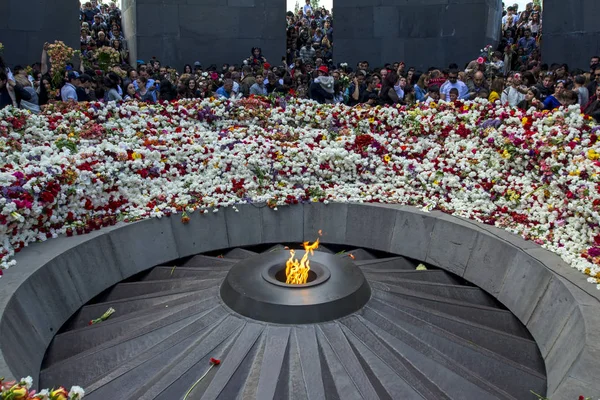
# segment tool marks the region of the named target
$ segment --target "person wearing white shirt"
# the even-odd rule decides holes
[[[507,87],[502,91],[501,98],[501,104],[508,104],[512,107],[516,107],[519,103],[525,99],[525,94],[527,93],[527,89],[525,86],[521,86],[521,81],[520,74],[517,73],[507,79]]]
[[[450,70],[448,77],[448,80],[441,86],[440,91],[440,98],[446,101],[450,101],[450,95],[449,93],[452,88],[458,89],[459,95],[459,99],[468,99],[469,94],[469,90],[467,86],[464,82],[458,80],[458,71],[454,70]]]

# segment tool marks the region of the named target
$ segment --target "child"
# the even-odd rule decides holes
[[[439,86],[435,85],[433,85],[429,87],[428,91],[427,96],[424,102],[426,104],[430,104],[430,103],[439,101],[440,97],[440,90]]]
[[[450,88],[449,94],[450,102],[454,103],[455,102],[457,101],[459,94],[459,92],[457,88],[452,88],[451,90]]]

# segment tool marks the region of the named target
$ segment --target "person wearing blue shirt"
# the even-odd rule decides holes
[[[140,69],[139,76],[143,76],[147,79],[146,88],[152,97],[153,102],[157,102],[156,94],[158,89],[155,81],[149,77],[147,70],[145,68],[141,68],[143,69]],[[132,82],[136,90],[136,92],[139,91],[138,80],[137,80],[132,81]]]
[[[448,80],[441,86],[440,91],[440,98],[446,101],[450,101],[450,90],[455,87],[458,90],[460,99],[464,100],[468,99],[469,91],[467,85],[463,82],[458,80],[458,70],[451,70],[448,76]]]
[[[311,5],[310,0],[306,0],[306,4],[303,7],[303,12],[304,16],[306,16],[312,14],[312,10],[313,12]],[[309,12],[310,10],[310,14]]]
[[[523,49],[526,55],[530,55],[532,52],[536,47],[536,40],[531,35],[531,30],[529,29],[525,29],[524,32],[525,36],[519,39],[517,43],[518,47]]]
[[[546,97],[543,102],[544,106],[544,109],[548,110],[552,110],[560,107],[563,104],[557,99],[561,97],[565,90],[564,81],[560,81],[556,84],[554,93],[551,95]]]
[[[216,93],[219,98],[231,99],[233,92],[233,80],[229,79],[225,79],[224,82],[223,86],[217,89]]]
[[[78,84],[79,78],[79,74],[74,71],[70,71],[67,76],[67,81],[61,89],[61,100],[65,102],[69,101],[76,102],[78,101],[78,99],[75,85]]]

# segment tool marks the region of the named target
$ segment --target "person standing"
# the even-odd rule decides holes
[[[304,5],[302,10],[305,17],[313,14],[313,11],[310,2],[310,0],[306,0],[306,4]]]

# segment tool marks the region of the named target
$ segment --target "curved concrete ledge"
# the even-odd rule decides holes
[[[282,242],[297,242],[314,239],[319,228],[323,231],[323,242],[359,246],[390,252],[421,260],[459,275],[484,289],[505,305],[526,325],[537,342],[545,361],[548,380],[548,396],[554,399],[576,398],[581,394],[598,398],[600,391],[600,297],[594,286],[586,283],[583,275],[567,266],[560,258],[536,245],[501,230],[437,212],[427,213],[405,206],[352,204],[310,204],[279,208],[277,212],[263,206],[243,205],[214,213],[192,215],[190,223],[184,226],[178,217],[149,220],[107,228],[84,236],[59,238],[30,246],[17,255],[18,266],[6,272],[0,284],[0,376],[38,376],[45,350],[55,334],[73,313],[100,292],[126,278],[160,263],[203,252],[233,247]]]

